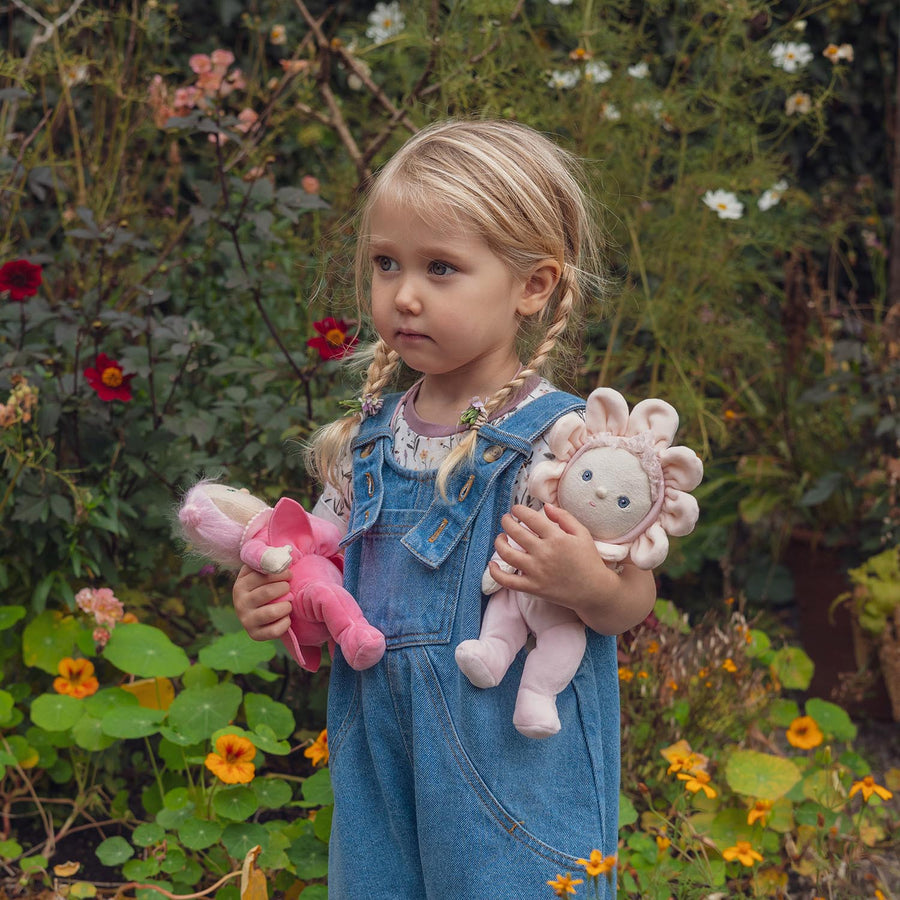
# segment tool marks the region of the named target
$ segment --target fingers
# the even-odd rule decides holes
[[[292,604],[288,596],[288,580],[283,573],[272,575],[264,575],[245,566],[240,572],[233,587],[232,594],[234,607],[239,620],[250,636],[256,640],[266,640],[279,637],[289,628]]]

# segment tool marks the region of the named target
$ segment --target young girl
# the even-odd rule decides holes
[[[639,623],[651,610],[656,595],[652,575],[627,564],[616,571],[602,563],[588,531],[563,510],[534,502],[525,489],[529,467],[548,451],[541,435],[563,414],[585,407],[580,399],[556,390],[542,377],[571,334],[595,255],[591,223],[572,157],[535,131],[509,121],[440,122],[411,138],[375,178],[362,211],[357,258],[357,282],[378,334],[360,397],[361,412],[326,426],[313,440],[309,464],[326,486],[314,512],[337,523],[345,534],[345,583],[370,622],[384,632],[388,649],[380,663],[360,673],[349,668],[337,650],[331,673],[327,722],[335,806],[330,847],[329,894],[337,900],[398,900],[541,897],[559,873],[574,872],[594,848],[609,856],[616,852],[619,775],[618,686],[615,635]],[[453,654],[458,643],[478,636],[483,605],[481,577],[495,548],[512,573],[491,562],[491,573],[499,585],[527,592],[575,610],[590,629],[587,650],[577,675],[557,698],[561,730],[543,741],[524,737],[511,723],[525,650],[496,689],[479,690],[458,670]],[[283,581],[244,569],[234,585],[234,604],[243,626],[257,641],[279,637],[289,624]],[[422,375],[405,395],[385,393],[403,365]]]

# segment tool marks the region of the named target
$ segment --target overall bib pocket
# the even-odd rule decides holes
[[[429,568],[400,543],[403,536],[422,519],[422,510],[404,509],[397,510],[383,509],[375,525],[360,538],[360,575],[357,600],[368,621],[384,633],[388,649],[427,644],[449,644],[458,602],[467,547],[467,537],[445,563],[436,569]]]

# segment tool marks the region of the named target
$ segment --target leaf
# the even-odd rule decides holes
[[[223,635],[199,651],[198,658],[200,663],[213,669],[242,674],[250,673],[260,664],[273,658],[277,652],[273,641],[254,641],[243,628],[241,631]]]
[[[785,688],[792,690],[806,690],[809,686],[814,670],[814,664],[811,658],[799,647],[787,647],[777,650],[773,655],[771,666],[779,680]]]
[[[58,864],[53,867],[53,871],[56,876],[63,878],[70,878],[78,872],[81,867],[81,863],[77,862],[69,861],[64,863]]]
[[[786,794],[801,778],[801,772],[792,760],[752,750],[736,750],[728,759],[725,772],[727,784],[737,793],[762,800],[776,800]]]
[[[149,709],[168,710],[175,696],[175,690],[172,681],[167,678],[148,678],[121,685],[121,689],[136,697],[140,705]]]
[[[91,752],[99,752],[115,743],[115,738],[104,733],[101,719],[88,714],[87,708],[85,713],[72,728],[72,736],[76,745],[82,749]]]
[[[103,865],[110,867],[115,867],[120,865],[132,857],[135,851],[125,838],[118,836],[114,836],[103,841],[98,845],[95,852],[97,857]]]
[[[620,827],[624,827],[637,821],[637,812],[631,800],[625,794],[620,792],[619,797],[619,821]]]
[[[257,812],[259,803],[253,790],[244,786],[230,786],[216,793],[213,798],[213,807],[217,815],[234,822],[244,821]],[[245,850],[239,855],[243,856]]]
[[[263,825],[256,823],[243,822],[227,825],[223,832],[221,840],[230,856],[236,859],[244,859],[249,852],[256,846],[263,848],[267,846],[269,837],[268,832]]]
[[[833,703],[819,698],[812,698],[806,702],[805,708],[806,714],[813,718],[823,732],[839,740],[848,741],[854,740],[858,730],[845,710]]]
[[[316,772],[304,781],[302,787],[303,798],[309,803],[316,806],[332,805],[334,800],[329,771],[327,767]]]
[[[255,693],[247,693],[244,697],[244,706],[248,727],[255,731],[262,723],[269,727],[276,738],[283,739],[289,737],[295,729],[295,718],[290,708],[267,695]]]
[[[132,841],[136,846],[147,847],[160,843],[164,839],[166,832],[164,828],[157,823],[147,823],[145,822],[137,826],[132,833]]]
[[[292,797],[292,789],[289,783],[281,779],[275,778],[255,778],[251,785],[261,807],[272,809],[279,809],[287,805]]]
[[[328,847],[311,833],[301,835],[293,841],[286,851],[288,857],[295,868],[297,877],[306,880],[326,877],[328,870]]]
[[[164,632],[157,628],[138,623],[132,623],[124,626],[117,627],[112,633],[103,654],[106,659],[122,671],[145,678],[158,677],[178,677],[189,667],[190,663],[186,653],[172,642]]]
[[[25,665],[34,666],[52,675],[58,675],[58,663],[65,657],[71,656],[79,633],[83,627],[70,615],[65,615],[57,611],[48,610],[35,617],[24,629],[22,640],[22,653]]]
[[[20,606],[0,606],[0,631],[8,629],[25,617],[26,611],[24,607]]]
[[[225,727],[235,719],[242,699],[241,688],[231,683],[225,683],[206,688],[187,689],[181,692],[174,700],[169,710],[169,725],[193,744],[210,737],[216,731]]]
[[[50,731],[64,731],[72,727],[84,713],[85,707],[82,701],[69,696],[58,694],[41,694],[32,703],[30,713],[32,722],[38,727]]]
[[[117,707],[105,715],[102,720],[102,729],[104,733],[112,737],[124,739],[131,739],[149,736],[158,732],[160,722],[165,718],[166,714],[163,710],[150,709],[139,707]]]
[[[224,828],[221,823],[195,818],[188,818],[179,824],[177,831],[180,842],[190,850],[203,850],[218,842]]]
[[[259,844],[249,850],[243,861],[240,888],[241,900],[267,900],[267,882],[264,874],[256,867],[256,861],[262,849]]]

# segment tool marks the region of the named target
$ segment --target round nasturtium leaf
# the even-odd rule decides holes
[[[30,712],[32,721],[37,727],[50,731],[64,731],[72,727],[82,716],[85,708],[82,701],[67,695],[57,694],[41,694],[32,703]]]
[[[790,646],[781,648],[774,653],[771,664],[773,670],[784,688],[791,690],[805,690],[809,687],[814,671],[814,665],[810,657],[799,647]]]
[[[113,738],[129,739],[149,736],[158,732],[160,723],[165,717],[166,713],[162,710],[150,709],[140,706],[134,707],[120,707],[113,709],[102,718],[102,731]]]
[[[183,690],[175,699],[169,709],[169,725],[193,744],[210,737],[216,731],[225,727],[236,718],[243,694],[240,688],[232,683],[223,683],[207,688],[196,688]]]
[[[257,846],[267,848],[269,835],[263,824],[242,822],[228,825],[224,830],[221,837],[222,842],[231,857],[237,860],[243,860],[251,849]]]
[[[125,838],[118,836],[114,836],[103,841],[98,845],[95,852],[98,858],[103,865],[110,867],[119,866],[133,856],[135,851]]]
[[[289,707],[264,694],[254,693],[247,693],[244,697],[244,706],[248,726],[252,732],[263,724],[271,728],[274,738],[281,739],[289,737],[295,729],[295,719],[293,713]]]
[[[185,651],[173,643],[164,632],[157,628],[139,623],[132,623],[125,626],[117,627],[112,633],[103,654],[106,659],[122,671],[143,678],[170,678],[179,676],[189,668],[190,662]]]
[[[840,706],[820,698],[810,698],[805,705],[806,714],[813,718],[825,734],[830,735],[839,740],[852,741],[856,737],[857,729],[847,712]]]
[[[235,822],[245,821],[259,809],[259,802],[255,794],[250,788],[242,786],[232,786],[219,791],[213,796],[213,808],[217,815],[225,819]]]
[[[736,793],[762,800],[774,801],[785,795],[801,778],[801,772],[792,760],[752,750],[737,750],[729,758],[725,772],[727,783]]]
[[[38,615],[26,625],[22,638],[22,656],[26,665],[37,667],[52,675],[58,675],[58,665],[61,659],[72,655],[77,638],[84,627],[70,615],[48,610]]]
[[[226,634],[216,639],[212,643],[200,650],[198,659],[200,663],[213,669],[243,674],[251,672],[259,665],[272,659],[277,651],[272,641],[256,642],[242,629],[238,632]]]
[[[224,827],[222,823],[195,818],[189,818],[179,824],[177,831],[180,842],[190,850],[203,850],[213,845],[219,840]]]

